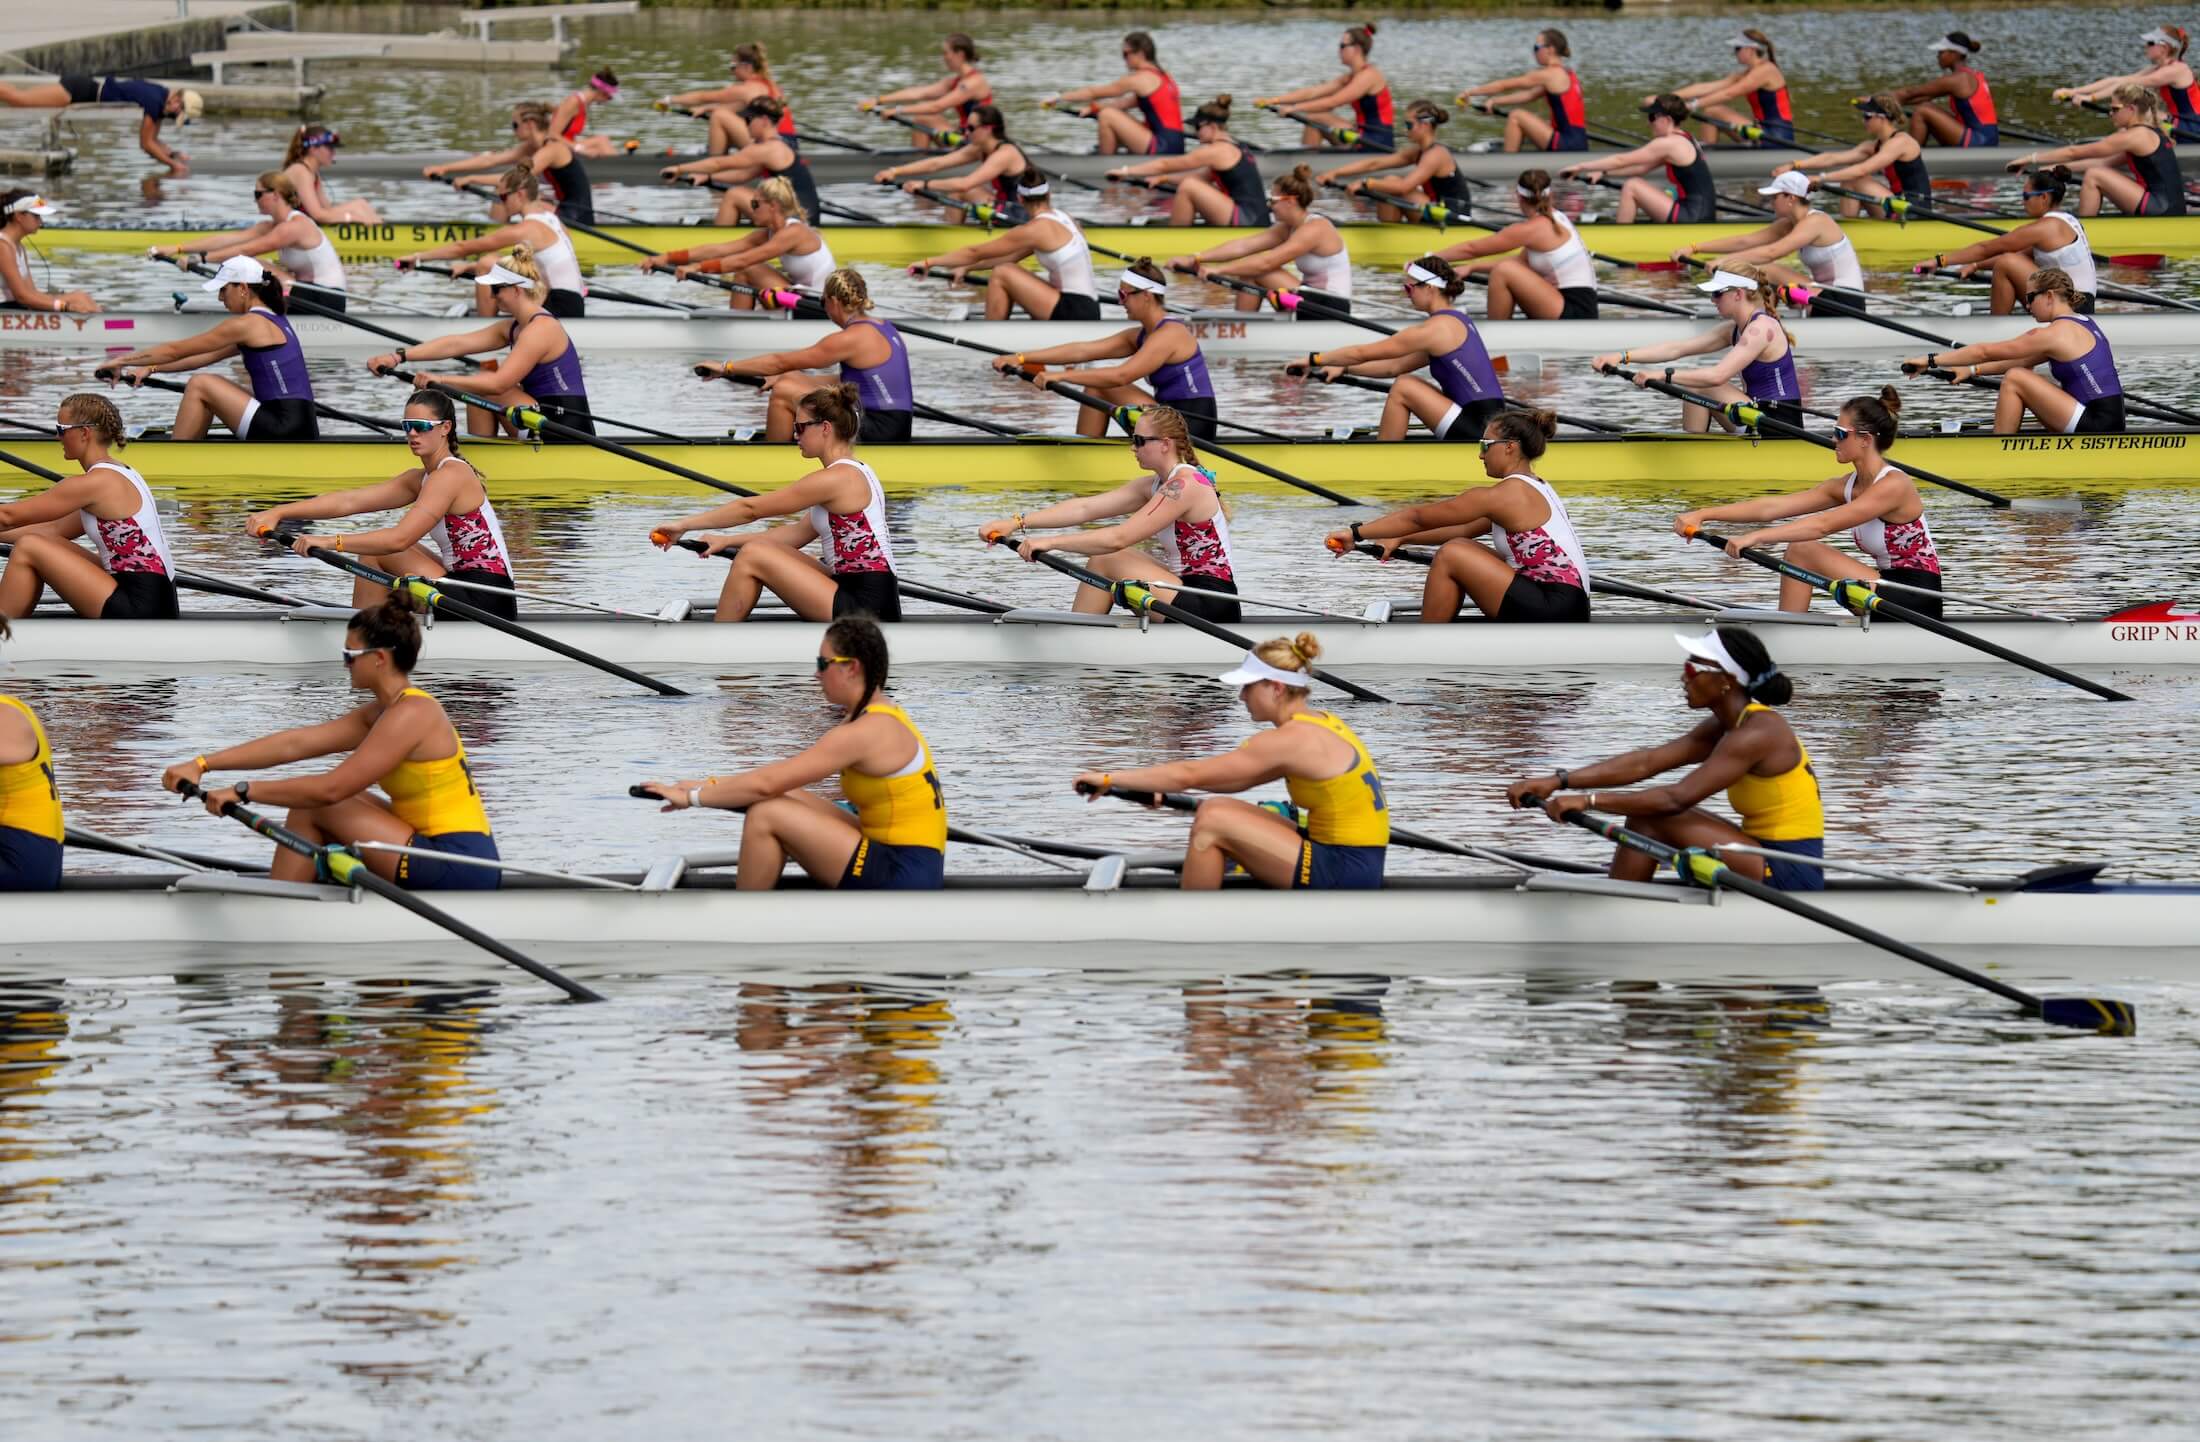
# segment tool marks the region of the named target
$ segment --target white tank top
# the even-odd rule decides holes
[[[1852,528],[1851,537],[1858,548],[1871,558],[1882,573],[1895,567],[1940,573],[1937,550],[1922,512],[1915,520],[1888,525],[1883,519],[1875,518]],[[1844,484],[1844,504],[1854,498],[1856,478],[1853,472]],[[1873,484],[1898,467],[1890,463],[1874,475]]]
[[[1304,285],[1339,298],[1349,298],[1353,295],[1351,260],[1342,236],[1338,233],[1339,249],[1334,255],[1323,256],[1312,250],[1303,253],[1295,260]]]
[[[32,283],[24,250],[18,242],[0,236],[0,244],[6,244],[12,252],[16,271],[22,285],[28,286]],[[14,296],[0,296],[0,300],[13,300]]]
[[[1211,475],[1197,466],[1180,462],[1170,473],[1169,480],[1189,471],[1185,484],[1191,487],[1204,487],[1216,498],[1214,514],[1202,522],[1182,518],[1155,536],[1162,565],[1189,583],[1204,577],[1234,580],[1234,561],[1226,512],[1220,503],[1219,490]],[[1152,482],[1152,493],[1157,495],[1163,482]]]
[[[825,281],[836,268],[829,246],[819,233],[817,250],[809,255],[802,255],[790,250],[780,256],[784,271],[796,287],[813,291],[821,290]],[[790,218],[785,223],[788,228],[807,228],[804,222]]]
[[[324,232],[314,226],[318,244],[308,248],[277,248],[278,263],[293,275],[314,285],[339,290],[349,290],[346,272],[334,247]]]
[[[1058,249],[1037,251],[1036,256],[1056,290],[1062,295],[1077,295],[1097,298],[1098,290],[1089,245],[1076,221],[1072,218],[1049,210],[1043,217],[1063,227],[1070,238]]]
[[[868,483],[869,497],[861,511],[834,514],[821,505],[808,508],[804,514],[818,536],[823,560],[827,569],[835,575],[865,572],[894,572],[894,563],[891,542],[885,516],[882,485],[870,465],[851,457],[833,464],[857,467]]]
[[[2035,248],[2030,253],[2036,265],[2042,268],[2060,268],[2070,275],[2075,290],[2082,295],[2096,294],[2098,286],[2096,265],[2085,230],[2079,218],[2067,212],[2054,211],[2041,218],[2062,220],[2075,232],[2075,239],[2070,245],[2051,250]]]
[[[445,459],[444,466],[455,463],[464,467],[482,484],[483,500],[478,510],[445,514],[427,534],[448,570],[474,570],[512,576],[508,549],[485,483],[470,465],[456,456]]]
[[[1597,277],[1589,256],[1572,222],[1566,216],[1554,212],[1551,217],[1566,239],[1558,246],[1545,252],[1529,248],[1522,251],[1530,267],[1560,290],[1597,287]]]
[[[554,211],[530,213],[526,218],[543,226],[555,236],[553,245],[535,251],[536,264],[549,288],[585,296],[586,289],[570,234]]]
[[[174,577],[174,568],[153,498],[144,479],[132,469],[114,461],[103,461],[87,469],[111,469],[129,480],[138,495],[138,508],[128,517],[111,520],[99,518],[90,510],[79,510],[79,518],[83,533],[94,541],[100,565],[111,574],[149,573]]]
[[[1825,246],[1800,245],[1796,252],[1799,260],[1819,284],[1860,292],[1864,291],[1864,282],[1858,257],[1853,244],[1844,233],[1836,244]]]
[[[1586,592],[1590,586],[1590,572],[1582,546],[1562,500],[1548,484],[1530,473],[1511,473],[1503,479],[1519,479],[1530,485],[1547,503],[1551,515],[1539,528],[1515,536],[1492,519],[1490,531],[1498,552],[1514,570],[1527,574],[1534,579],[1576,583]],[[1569,566],[1573,576],[1564,575]]]

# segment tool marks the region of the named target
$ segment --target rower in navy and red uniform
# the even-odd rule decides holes
[[[851,267],[833,270],[823,285],[823,307],[837,330],[807,348],[694,367],[699,375],[732,379],[740,377],[769,378],[765,388],[770,397],[765,438],[768,442],[794,439],[799,401],[812,392],[835,383],[806,373],[838,363],[840,382],[855,385],[862,414],[857,439],[864,442],[907,441],[912,434],[913,385],[905,341],[892,322],[871,316],[872,301],[862,275]]]
[[[755,138],[735,151],[661,168],[659,177],[668,183],[684,182],[701,188],[716,181],[735,182],[721,193],[713,223],[728,228],[753,223],[753,208],[757,192],[754,186],[740,183],[784,178],[807,213],[817,214],[818,189],[812,172],[792,141],[780,135],[772,126],[784,113],[782,102],[762,96],[746,105],[741,112]]]
[[[686,92],[666,97],[657,103],[657,109],[686,109],[690,115],[710,121],[709,154],[725,154],[757,138],[740,112],[754,99],[769,98],[786,103],[786,96],[773,77],[765,43],[751,42],[736,46],[729,64],[730,83],[714,89]],[[782,137],[794,144],[797,136],[790,103],[776,125]]]
[[[476,356],[504,348],[508,353],[473,372],[435,374],[440,386],[488,398],[499,407],[530,406],[565,427],[595,434],[580,356],[563,323],[542,305],[549,289],[528,247],[519,246],[474,281],[478,287],[486,287],[497,310],[508,316],[477,330],[440,337],[369,358],[365,368],[377,374],[422,361]],[[494,435],[501,419],[483,408],[469,407],[469,426],[475,435]],[[540,436],[544,444],[579,443],[550,432]]]
[[[203,370],[186,384],[170,434],[177,440],[200,439],[217,417],[242,440],[313,440],[318,434],[314,395],[302,349],[284,312],[287,306],[281,283],[250,256],[232,256],[202,288],[216,295],[231,317],[205,332],[102,362],[94,374],[138,386],[145,378],[172,368],[194,370],[237,356],[245,368],[249,389]]]
[[[1306,121],[1302,144],[1313,148],[1329,142],[1338,127],[1355,131],[1346,148],[1387,153],[1395,148],[1394,101],[1385,75],[1369,61],[1376,27],[1371,23],[1346,29],[1337,50],[1346,70],[1339,78],[1255,101],[1258,108],[1276,108],[1281,115]]]
[[[948,75],[939,80],[857,100],[859,111],[875,111],[886,119],[910,119],[935,131],[959,127],[967,135],[977,108],[995,103],[989,81],[978,66],[979,47],[970,35],[959,32],[945,36],[940,53]],[[918,132],[920,143],[930,145],[932,140]],[[952,115],[953,126],[943,124]]]
[[[1162,176],[1181,175],[1171,203],[1169,224],[1184,227],[1203,219],[1208,225],[1264,227],[1272,223],[1265,183],[1253,153],[1228,133],[1232,97],[1226,93],[1197,108],[1192,122],[1198,145],[1182,153],[1160,157],[1107,171],[1110,180],[1143,180],[1151,189]]]
[[[459,600],[512,621],[518,618],[511,558],[482,475],[460,456],[454,402],[444,392],[422,388],[408,398],[401,423],[406,443],[418,463],[386,482],[283,504],[252,514],[245,523],[248,534],[264,539],[290,522],[334,519],[403,508],[405,514],[393,525],[369,532],[300,535],[292,547],[303,557],[316,547],[358,555],[363,562],[386,572],[465,584],[452,589]],[[386,584],[355,578],[353,604],[364,609],[388,593]]]
[[[1043,106],[1086,104],[1085,114],[1098,122],[1098,153],[1103,154],[1180,155],[1186,148],[1180,94],[1176,82],[1159,66],[1157,47],[1149,32],[1134,31],[1124,37],[1122,53],[1127,72],[1117,80],[1042,97]]]
[[[1906,374],[1943,369],[1952,385],[1985,375],[2001,375],[1995,410],[1995,433],[2015,434],[2027,409],[2051,432],[2066,435],[2120,433],[2126,428],[2126,401],[2111,346],[2094,317],[2076,311],[2077,294],[2068,273],[2050,267],[2034,273],[2025,292],[2025,309],[2040,325],[2014,338],[1907,358],[1900,363]],[[2045,361],[2050,377],[2042,377],[2032,368]]]
[[[2109,100],[2109,117],[2115,129],[2103,139],[2038,152],[2008,165],[2012,172],[2034,165],[2079,164],[2083,177],[2078,214],[2084,218],[2099,215],[2104,198],[2133,216],[2184,216],[2187,212],[2187,200],[2176,148],[2165,132],[2166,119],[2160,93],[2134,83],[2119,88]],[[2118,173],[2112,166],[2119,161],[2129,174]]]
[[[1532,46],[1535,68],[1503,79],[1486,82],[1459,92],[1457,102],[1490,114],[1495,105],[1513,106],[1507,115],[1502,149],[1508,153],[1528,149],[1552,151],[1585,151],[1590,147],[1581,79],[1570,63],[1570,50],[1565,35],[1553,28],[1539,32]],[[1525,107],[1540,99],[1548,105],[1548,121]]]
[[[49,585],[77,615],[107,619],[173,619],[178,613],[175,571],[156,504],[143,477],[111,455],[124,444],[122,417],[107,399],[91,392],[66,396],[55,413],[62,455],[80,467],[82,474],[55,481],[49,489],[0,506],[0,539],[14,546],[0,574],[0,616],[26,617]],[[79,536],[92,540],[96,555],[75,544]]]
[[[585,157],[604,158],[615,154],[615,144],[608,136],[585,134],[593,105],[616,100],[620,88],[616,73],[605,65],[592,72],[583,87],[569,93],[553,110],[551,120],[552,130]]]
[[[740,534],[701,536],[710,556],[733,552],[733,563],[717,601],[716,622],[745,621],[766,587],[804,619],[825,620],[860,613],[881,620],[901,620],[901,601],[881,482],[870,466],[855,455],[863,414],[856,383],[818,383],[799,397],[793,438],[803,456],[819,463],[818,468],[779,490],[744,498],[652,528],[650,541],[668,550],[687,532],[708,527],[746,525],[775,516],[799,517],[787,524]],[[802,554],[811,541],[819,543],[822,560]]]
[[[1190,326],[1166,310],[1167,279],[1152,259],[1141,257],[1117,276],[1116,300],[1135,325],[1098,340],[1067,344],[996,359],[991,365],[1004,374],[1023,374],[1042,388],[1048,380],[1086,389],[1112,405],[1138,407],[1160,402],[1182,412],[1193,436],[1208,441],[1215,435],[1216,398],[1205,360]],[[1076,425],[1079,435],[1100,436],[1111,418],[1094,407],[1079,405]],[[1119,366],[1078,369],[1084,361],[1124,358]],[[1073,368],[1048,374],[1044,367],[1065,364]],[[1150,395],[1136,383],[1149,377],[1153,388]]]
[[[2127,83],[2157,89],[2173,128],[2171,138],[2175,143],[2200,143],[2200,79],[2185,58],[2190,36],[2180,27],[2164,24],[2141,36],[2146,65],[2132,74],[2107,77],[2083,86],[2055,89],[2053,99],[2076,105],[2104,101]]]
[[[1287,375],[1309,374],[1328,383],[1345,374],[1395,378],[1387,394],[1378,431],[1379,440],[1403,440],[1411,420],[1418,418],[1437,440],[1479,442],[1487,423],[1506,405],[1495,369],[1471,318],[1454,304],[1467,285],[1449,262],[1432,254],[1404,265],[1404,291],[1409,304],[1429,317],[1386,338],[1359,345],[1319,351],[1285,365]],[[1425,368],[1431,373],[1426,382],[1410,372]]]
[[[1894,99],[1911,108],[1909,134],[1918,141],[1963,148],[1998,147],[1998,115],[1987,78],[1969,64],[1969,57],[1981,50],[1981,43],[1956,30],[1933,44],[1933,52],[1944,73],[1933,80],[1894,91]],[[1925,103],[1945,99],[1946,105]]]
[[[1594,161],[1576,162],[1560,171],[1561,178],[1579,178],[1595,183],[1608,176],[1629,177],[1621,189],[1615,219],[1620,224],[1634,223],[1638,215],[1659,223],[1699,223],[1714,218],[1716,186],[1700,145],[1686,133],[1683,123],[1689,113],[1687,104],[1672,93],[1656,96],[1643,108],[1653,139],[1638,148]],[[1663,165],[1670,189],[1660,187],[1641,177],[1651,168]]]
[[[1120,524],[1044,537],[1023,536],[1017,543],[1019,555],[1028,562],[1047,550],[1081,558],[1086,568],[1110,580],[1146,582],[1160,599],[1216,624],[1235,624],[1242,619],[1227,515],[1214,473],[1199,464],[1185,416],[1167,405],[1142,409],[1130,437],[1132,457],[1147,473],[1104,494],[1080,497],[981,525],[978,536],[989,546],[1032,529],[1081,527],[1095,521],[1124,517]],[[1114,603],[1111,591],[1079,583],[1072,608],[1083,614],[1106,614]],[[1159,551],[1158,559],[1141,548],[1151,540]],[[1179,585],[1214,594],[1189,594],[1175,589]]]
[[[929,190],[941,195],[987,200],[1004,209],[1016,204],[1015,181],[1030,165],[1022,150],[1008,139],[1005,118],[997,106],[983,102],[973,107],[966,123],[964,144],[952,150],[874,172],[873,180],[882,184],[900,182],[905,191],[914,195]],[[963,174],[943,177],[941,173],[974,163],[975,168]]]
[[[423,167],[424,178],[446,180],[456,189],[496,187],[501,182],[503,171],[513,164],[525,164],[546,186],[561,221],[591,224],[595,221],[591,186],[584,164],[572,146],[552,130],[549,108],[532,102],[515,106],[511,113],[514,144],[502,150]]]
[[[1407,107],[1407,143],[1393,154],[1377,155],[1339,165],[1315,177],[1317,184],[1327,185],[1344,180],[1347,193],[1376,201],[1378,219],[1391,223],[1419,217],[1423,204],[1441,207],[1453,215],[1465,215],[1472,204],[1471,190],[1451,151],[1437,138],[1440,127],[1449,121],[1449,113],[1429,100],[1416,100]]]
[[[42,724],[29,704],[14,696],[0,693],[0,893],[56,891],[62,879],[66,828],[52,750]],[[11,633],[4,613],[0,613],[0,642]]]
[[[1721,401],[1746,403],[1792,425],[1801,425],[1800,390],[1792,349],[1793,339],[1773,313],[1778,297],[1769,276],[1757,266],[1728,261],[1696,289],[1712,295],[1722,323],[1696,336],[1595,356],[1590,369],[1601,373],[1623,365],[1639,367],[1633,381],[1640,388],[1654,378]],[[1688,433],[1705,433],[1714,415],[1705,407],[1683,402],[1682,421]],[[1694,368],[1659,367],[1658,363],[1721,351],[1726,353],[1711,365]],[[1719,424],[1734,429],[1722,414]]]
[[[1722,102],[1738,99],[1745,100],[1751,111],[1750,118],[1763,133],[1752,142],[1762,147],[1792,147],[1794,140],[1792,108],[1784,73],[1778,66],[1772,41],[1759,30],[1748,28],[1727,42],[1736,59],[1737,71],[1722,79],[1691,83],[1672,92],[1689,104],[1690,112],[1736,130],[1746,122],[1741,113]],[[1697,128],[1697,137],[1707,144],[1719,140],[1720,127],[1706,122]],[[1656,97],[1645,96],[1646,105]]]
[[[175,118],[181,126],[199,121],[205,108],[202,95],[192,88],[172,89],[148,80],[114,75],[95,77],[84,74],[62,74],[53,82],[28,85],[0,85],[0,107],[64,108],[78,104],[120,103],[138,105],[142,114],[138,135],[140,150],[179,175],[188,173],[188,156],[164,144],[158,136],[163,122]]]
[[[1866,135],[1864,142],[1844,150],[1824,152],[1773,167],[1775,177],[1795,170],[1811,175],[1814,185],[1825,181],[1876,199],[1898,197],[1906,201],[1912,214],[1933,209],[1931,182],[1920,143],[1903,128],[1905,112],[1900,102],[1885,93],[1854,101]],[[1887,207],[1845,196],[1840,200],[1843,217],[1866,215],[1882,219]]]

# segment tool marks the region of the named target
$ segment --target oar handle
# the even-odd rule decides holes
[[[1200,803],[1197,798],[1182,793],[1159,792],[1143,789],[1118,789],[1110,785],[1104,789],[1085,782],[1077,782],[1074,787],[1077,794],[1089,797],[1104,795],[1134,804],[1186,812],[1196,811]]]

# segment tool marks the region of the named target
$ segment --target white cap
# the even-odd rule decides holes
[[[1770,196],[1783,194],[1807,199],[1810,193],[1809,178],[1801,172],[1792,170],[1775,177],[1767,186],[1758,188],[1757,194]]]
[[[1307,671],[1287,671],[1269,664],[1248,650],[1239,666],[1218,679],[1224,684],[1239,689],[1258,681],[1273,681],[1295,689],[1310,689],[1314,678]]]
[[[1725,270],[1715,270],[1711,278],[1695,287],[1700,291],[1714,295],[1729,290],[1754,290],[1758,288],[1757,282]]]
[[[2179,42],[2163,29],[2158,27],[2141,36],[2141,44],[2146,45],[2159,44],[2175,48]]]
[[[247,256],[235,256],[223,262],[213,276],[202,287],[207,293],[217,293],[228,284],[257,285],[265,279],[267,272],[257,260]]]
[[[187,88],[181,91],[181,118],[183,123],[187,124],[200,120],[204,111],[204,99],[199,91]]]
[[[1778,666],[1769,663],[1765,672],[1752,676],[1732,656],[1714,630],[1695,637],[1676,635],[1674,639],[1688,657],[1717,667],[1746,689],[1756,688],[1780,673]]]
[[[495,287],[513,285],[531,288],[533,282],[498,263],[493,263],[488,271],[475,277],[476,285]]]
[[[25,212],[44,218],[49,218],[58,214],[58,208],[50,203],[41,195],[30,195],[21,198],[6,207],[5,213],[11,215]]]

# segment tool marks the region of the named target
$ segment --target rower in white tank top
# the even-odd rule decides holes
[[[138,507],[128,518],[102,519],[89,510],[78,511],[82,532],[94,542],[100,566],[110,574],[147,573],[174,578],[175,571],[153,497],[141,474],[118,462],[102,461],[87,470],[110,469],[130,480],[138,497]]]
[[[1519,479],[1530,485],[1546,502],[1551,514],[1541,526],[1514,536],[1492,519],[1490,529],[1497,552],[1514,570],[1534,580],[1579,586],[1585,593],[1590,588],[1590,572],[1583,548],[1561,498],[1544,480],[1530,473],[1509,473],[1504,480]]]
[[[541,212],[529,212],[525,218],[551,231],[557,238],[552,245],[536,251],[534,258],[546,284],[550,289],[568,291],[579,296],[586,296],[586,288],[571,237],[560,217],[551,208]]]
[[[1295,259],[1304,286],[1343,299],[1349,299],[1353,295],[1351,262],[1348,249],[1340,232],[1338,236],[1340,244],[1336,254],[1324,257],[1309,249]]]
[[[1801,245],[1797,249],[1797,258],[1820,285],[1858,292],[1864,292],[1864,282],[1858,257],[1852,242],[1844,233],[1837,244],[1826,246]]]
[[[1882,575],[1894,568],[1940,575],[1942,567],[1925,517],[1922,513],[1912,521],[1890,524],[1877,517],[1852,528],[1851,537],[1858,548],[1871,558]],[[1852,474],[1844,484],[1844,504],[1854,499],[1857,478]],[[1899,467],[1891,463],[1883,466],[1873,478],[1874,485],[1887,474],[1899,471]]]
[[[785,272],[796,287],[812,291],[821,291],[826,280],[837,267],[827,242],[821,233],[817,233],[819,242],[817,250],[812,254],[802,255],[790,250],[779,256]],[[785,222],[786,227],[806,227],[805,222],[790,216]]]
[[[468,571],[513,576],[508,548],[485,484],[477,470],[457,456],[447,457],[442,465],[459,464],[482,486],[483,500],[478,510],[448,514],[436,522],[427,535],[449,571]]]
[[[1098,299],[1098,287],[1088,243],[1075,219],[1049,209],[1042,217],[1062,226],[1070,237],[1062,247],[1054,250],[1039,250],[1034,253],[1057,292],[1063,295],[1075,295]]]
[[[851,457],[832,464],[857,467],[868,481],[869,497],[861,511],[835,514],[821,505],[806,508],[805,516],[817,534],[825,567],[835,576],[863,572],[893,572],[895,568],[889,531],[884,513],[883,489],[878,477],[867,463]]]
[[[297,278],[313,285],[329,289],[348,291],[348,278],[337,252],[323,230],[315,226],[318,243],[310,248],[278,248],[277,259],[280,266]]]
[[[2081,295],[2096,295],[2098,288],[2097,268],[2086,232],[2080,219],[2071,213],[2063,211],[2050,211],[2041,219],[2053,219],[2065,222],[2076,235],[2071,244],[2053,250],[2033,248],[2030,253],[2035,265],[2041,268],[2060,268],[2070,276],[2074,290]]]
[[[1566,237],[1560,245],[1547,251],[1524,249],[1523,255],[1530,267],[1561,291],[1573,289],[1596,289],[1598,282],[1596,273],[1578,232],[1569,218],[1554,211],[1550,217]]]

